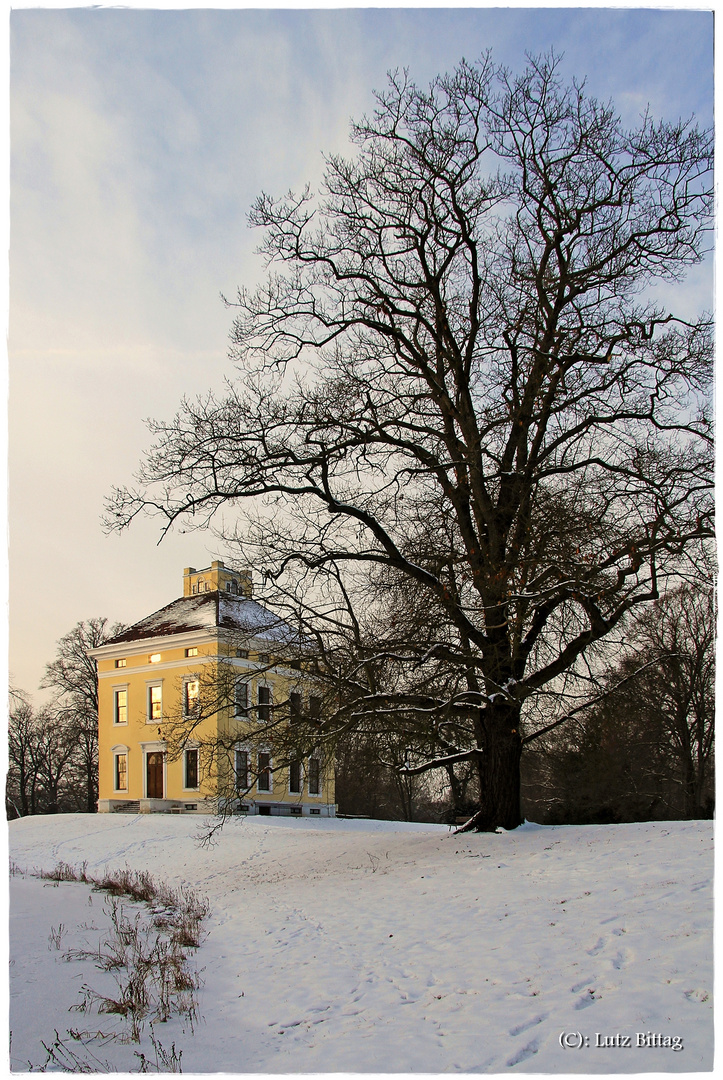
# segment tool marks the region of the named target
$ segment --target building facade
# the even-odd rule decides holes
[[[137,812],[214,813],[219,811],[297,816],[335,816],[333,765],[313,742],[314,725],[322,709],[311,678],[304,673],[297,636],[289,625],[253,599],[251,573],[229,569],[219,560],[204,570],[184,569],[183,596],[124,631],[92,653],[97,663],[99,696],[99,812]],[[292,751],[295,720],[306,730],[299,754]]]

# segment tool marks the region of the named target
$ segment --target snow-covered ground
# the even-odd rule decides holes
[[[707,822],[574,827],[525,826],[513,833],[454,836],[446,827],[365,821],[254,818],[230,822],[210,849],[197,846],[198,817],[73,815],[24,819],[10,824],[10,854],[16,865],[31,870],[87,861],[89,875],[110,868],[145,869],[175,885],[188,883],[211,900],[208,936],[195,958],[204,978],[199,1000],[202,1019],[192,1036],[177,1019],[155,1030],[163,1046],[183,1049],[183,1072],[273,1073],[326,1072],[692,1072],[712,1069],[712,825]],[[103,898],[81,885],[48,886],[33,877],[11,877],[11,1016],[13,1068],[45,1060],[40,1041],[52,1041],[54,1029],[99,1028],[105,1018],[68,1013],[84,981],[94,987],[102,975],[89,962],[63,961],[64,952],[103,920]],[[107,1043],[92,1051],[122,1069],[135,1068],[134,1047]],[[59,949],[48,938],[61,922],[65,928]]]

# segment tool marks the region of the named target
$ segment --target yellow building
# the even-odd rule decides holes
[[[335,814],[333,769],[313,743],[314,717],[320,714],[321,703],[308,676],[300,670],[298,637],[289,625],[253,599],[251,573],[231,570],[218,560],[205,570],[184,569],[183,596],[129,628],[91,653],[97,662],[99,694],[99,811],[212,813],[222,809],[245,813],[330,816]],[[303,754],[291,751],[295,717],[313,735],[302,740]]]

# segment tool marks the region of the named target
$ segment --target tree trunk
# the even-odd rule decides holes
[[[687,755],[683,762],[684,815],[686,819],[691,820],[698,818],[697,793],[697,787],[695,770],[693,762]]]
[[[487,709],[484,716],[484,751],[477,757],[480,782],[480,808],[466,824],[462,830],[493,831],[500,827],[507,830],[515,829],[522,824],[520,770],[522,743],[520,731],[520,707],[504,703]]]
[[[98,790],[97,771],[94,755],[91,747],[87,746],[84,748],[86,780],[86,809],[88,813],[95,813],[97,809]]]
[[[21,766],[19,773],[19,793],[22,810],[22,814],[19,816],[27,816],[30,812],[30,807],[28,795],[28,788],[29,784],[25,769]]]
[[[466,791],[467,783],[463,783],[459,776],[456,773],[453,765],[447,765],[445,768],[448,778],[450,788],[451,800],[450,812],[453,823],[458,816],[465,812]]]
[[[709,814],[704,804],[705,774],[705,765],[696,765],[691,758],[684,761],[684,780],[683,784],[685,801],[684,810],[685,818],[689,820],[698,820],[707,818]]]

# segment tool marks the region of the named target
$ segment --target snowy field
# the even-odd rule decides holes
[[[10,823],[10,859],[26,871],[87,862],[89,875],[124,866],[146,870],[172,884],[189,883],[211,901],[205,941],[195,957],[203,981],[194,1036],[176,1019],[156,1027],[156,1039],[183,1050],[183,1073],[479,1072],[633,1073],[710,1071],[713,1063],[712,964],[712,826],[710,822],[573,827],[526,826],[512,833],[453,836],[446,827],[365,821],[254,818],[229,822],[214,847],[200,848],[195,840],[201,819],[169,816],[73,815],[24,819]],[[105,975],[87,961],[64,961],[65,952],[103,928],[104,897],[79,884],[48,885],[32,877],[15,875],[10,882],[12,1068],[18,1071],[45,1061],[41,1043],[70,1028],[99,1030],[108,1018],[68,1012],[85,982],[95,989]],[[136,1069],[135,1046],[95,1042],[92,1052],[122,1071]],[[59,947],[51,940],[60,923],[64,927]]]

